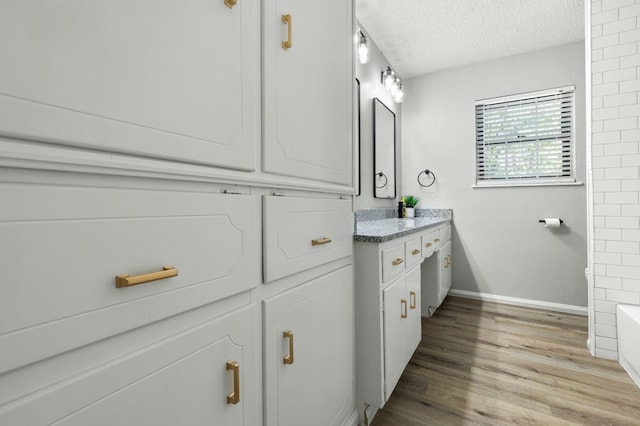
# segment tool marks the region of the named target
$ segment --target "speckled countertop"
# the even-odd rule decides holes
[[[432,227],[451,222],[452,218],[452,214],[451,210],[443,210],[443,214],[412,218],[389,218],[381,219],[356,221],[354,239],[355,241],[379,243],[384,242],[405,236],[413,233],[422,231]]]

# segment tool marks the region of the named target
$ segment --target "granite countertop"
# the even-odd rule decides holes
[[[443,224],[451,222],[451,217],[418,217],[414,218],[391,218],[375,220],[357,221],[353,240],[361,242],[372,242],[377,243],[384,242],[398,238],[433,227]]]

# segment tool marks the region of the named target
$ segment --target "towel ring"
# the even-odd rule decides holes
[[[382,177],[384,177],[384,184],[381,186],[375,185],[375,187],[379,189],[383,188],[387,186],[388,180],[386,176],[383,172],[379,172],[378,174],[377,172],[375,176]]]
[[[417,177],[418,184],[422,187],[429,187],[433,185],[436,181],[436,176],[433,172],[428,169],[423,170],[425,171],[421,171]],[[432,176],[431,182],[427,184],[423,184],[420,179],[423,174],[427,177],[430,175]]]

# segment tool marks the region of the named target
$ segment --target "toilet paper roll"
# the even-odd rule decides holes
[[[544,218],[545,228],[559,228],[561,224],[561,222],[559,218]]]

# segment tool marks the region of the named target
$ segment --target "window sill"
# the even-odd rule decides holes
[[[580,186],[584,185],[583,182],[577,181],[575,182],[537,182],[533,183],[513,182],[511,183],[505,182],[486,184],[478,184],[472,185],[472,188],[475,189],[511,187],[531,187],[554,186]]]

